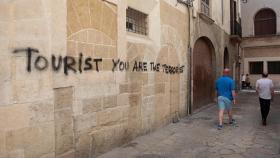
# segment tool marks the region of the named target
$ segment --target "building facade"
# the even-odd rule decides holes
[[[279,36],[280,26],[280,22],[278,18],[280,14],[279,12],[280,2],[271,0],[259,0],[251,1],[249,0],[242,3],[242,26],[243,30],[242,51],[241,58],[242,56],[242,73],[250,75],[252,87],[255,84],[256,80],[260,78],[263,71],[270,73],[269,77],[273,80],[276,87],[280,87],[280,81],[279,83],[280,75],[280,46],[279,48],[280,40]]]
[[[0,57],[0,157],[43,158],[84,158],[95,157],[113,148],[128,142],[138,136],[143,135],[171,123],[214,100],[214,79],[221,74],[223,68],[228,67],[232,69],[232,75],[237,76],[236,60],[238,49],[238,34],[235,25],[237,18],[237,8],[233,9],[235,2],[196,0],[193,7],[188,10],[185,5],[174,0],[33,0],[21,0],[13,1],[5,0],[0,2]]]
[[[0,1],[0,8],[1,68],[0,75],[0,157],[49,158],[68,158],[72,157],[81,158],[94,157],[131,140],[137,136],[145,134],[170,123],[187,114],[187,61],[186,56],[188,39],[188,15],[185,7],[174,0],[135,0],[127,1],[105,0],[20,0],[18,1]]]
[[[234,0],[226,1],[198,0],[194,2],[194,6],[191,12],[191,32],[190,37],[191,57],[192,95],[192,106],[193,110],[197,109],[207,104],[212,103],[215,96],[214,80],[221,75],[224,68],[228,68],[231,69],[231,75],[238,84],[239,78],[239,60],[238,62],[239,47],[241,39],[240,12],[240,2]]]

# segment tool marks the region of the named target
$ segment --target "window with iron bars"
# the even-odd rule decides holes
[[[268,61],[267,63],[268,69],[268,73],[271,74],[280,74],[280,61]]]
[[[147,35],[148,30],[147,23],[148,15],[139,11],[136,10],[129,7],[126,11],[126,30],[129,32],[131,32],[143,35]]]
[[[209,0],[201,0],[201,12],[208,16],[210,16],[210,9],[209,4]]]
[[[253,62],[249,62],[249,70],[250,74],[262,74],[263,72],[263,62],[261,61],[257,61]]]

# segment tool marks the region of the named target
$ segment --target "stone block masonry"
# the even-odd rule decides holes
[[[55,132],[55,153],[58,157],[72,150],[74,150],[74,137],[73,132],[74,134],[74,129],[73,112],[72,108],[73,100],[73,87],[67,87],[63,88],[58,88],[54,90],[54,112]]]
[[[126,18],[124,14],[128,4],[121,1],[85,0],[20,0],[16,1],[0,1],[0,8],[0,62],[0,157],[25,158],[93,158],[113,148],[124,144],[138,136],[143,135],[168,124],[179,114],[185,114],[186,108],[185,96],[188,88],[182,88],[186,80],[187,65],[185,56],[187,39],[186,35],[187,23],[183,22],[179,28],[175,19],[166,18],[165,14],[169,12],[169,16],[178,17],[180,21],[185,21],[187,14],[164,0],[156,1],[150,11],[151,17],[157,17],[158,22],[156,32],[146,37],[135,35],[128,37],[124,23]]]

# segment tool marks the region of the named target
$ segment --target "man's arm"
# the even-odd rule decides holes
[[[216,79],[215,84],[216,95],[218,98],[218,88],[217,81]]]
[[[257,80],[256,85],[256,92],[259,96],[259,85]]]
[[[236,94],[235,90],[232,90],[233,103],[234,104],[236,104]]]
[[[271,99],[273,102],[274,96],[274,88],[272,80],[271,82],[270,89],[271,95]]]
[[[233,99],[233,104],[236,104],[236,97],[235,86],[235,82],[233,81],[231,85],[231,91]]]

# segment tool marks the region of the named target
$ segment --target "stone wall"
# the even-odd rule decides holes
[[[192,16],[191,23],[191,33],[190,37],[191,41],[191,48],[194,48],[195,43],[200,37],[205,37],[211,41],[214,48],[215,54],[215,59],[214,63],[216,68],[212,71],[216,73],[216,77],[220,76],[224,67],[224,51],[226,47],[228,49],[229,57],[229,67],[232,71],[231,70],[231,75],[238,84],[239,80],[239,72],[238,55],[239,51],[238,42],[231,39],[230,24],[230,0],[226,1],[210,1],[210,15],[209,17],[201,13],[201,1],[194,1],[194,6],[191,11]],[[241,11],[240,6],[241,1],[235,0],[237,7],[237,22],[241,15]]]
[[[73,120],[75,157],[90,157],[98,155],[107,151],[114,147],[121,145],[131,140],[137,136],[148,133],[171,122],[175,118],[186,115],[186,88],[181,88],[186,80],[182,74],[175,74],[171,75],[163,72],[143,71],[133,71],[133,66],[135,62],[154,62],[176,66],[180,64],[184,65],[184,55],[186,48],[182,43],[187,40],[187,36],[186,14],[176,10],[174,6],[170,6],[163,1],[158,1],[154,7],[150,11],[154,16],[169,12],[171,16],[179,18],[170,22],[164,19],[165,15],[161,17],[162,34],[156,34],[162,41],[159,52],[149,37],[144,37],[134,34],[126,35],[126,43],[117,43],[120,36],[116,33],[118,28],[117,19],[122,19],[119,14],[119,4],[113,4],[98,0],[89,1],[83,0],[78,2],[69,0],[67,6],[68,17],[67,22],[68,36],[67,51],[78,58],[81,51],[85,55],[89,55],[94,58],[103,58],[102,67],[97,71],[85,73],[78,76],[76,81],[73,86],[74,91],[73,106]],[[118,61],[118,59],[130,65],[126,71],[119,70],[112,71],[113,64],[111,60]],[[118,52],[117,45],[126,45],[126,54],[122,55],[123,52]],[[155,12],[159,6],[161,12]]]
[[[186,57],[188,37],[188,16],[182,5],[177,6],[173,3],[155,0],[154,5],[149,11],[151,15],[149,20],[154,20],[150,30],[157,30],[144,37],[133,34],[127,34],[124,26],[126,3],[122,1],[84,0],[24,0],[12,1],[6,0],[0,2],[0,38],[1,42],[0,75],[0,157],[25,158],[84,158],[95,157],[113,148],[121,145],[140,135],[145,134],[170,123],[186,115],[187,78],[187,62]],[[176,67],[185,66],[182,73],[167,73],[161,66],[159,72],[150,70],[150,62],[158,63]],[[133,71],[134,62],[147,62],[149,71]],[[113,69],[114,65],[112,61],[116,62],[119,60],[131,65],[127,70]],[[27,71],[28,61],[28,51],[32,50],[31,65],[30,73]],[[92,67],[84,61],[89,58]],[[103,61],[93,62],[94,58]],[[53,60],[57,68],[53,68]]]
[[[238,61],[238,44],[232,41],[229,34],[225,32],[222,27],[214,23],[209,22],[209,20],[206,20],[200,17],[198,17],[193,20],[193,27],[195,30],[191,35],[191,44],[193,48],[195,43],[200,37],[205,37],[209,39],[214,48],[215,62],[214,60],[215,65],[215,69],[214,71],[216,75],[216,77],[220,76],[224,67],[224,51],[226,47],[228,49],[229,57],[229,67],[231,70],[231,76],[238,82],[239,79],[237,70],[239,69],[235,65]]]
[[[263,70],[267,72],[268,67],[267,66],[267,62],[270,61],[279,61],[280,59],[280,55],[279,50],[280,50],[279,46],[280,40],[279,36],[270,36],[266,37],[252,37],[244,38],[241,45],[242,49],[242,73],[245,74],[250,74],[250,78],[251,84],[254,88],[256,82],[261,76],[260,74],[256,75],[252,74],[249,73],[249,62],[256,61],[263,61]],[[280,85],[279,78],[280,80],[280,75],[276,74],[270,74],[269,77],[273,80],[275,88],[279,89]]]
[[[250,74],[249,68],[250,69],[249,63],[251,62],[258,61],[262,61],[263,63],[263,69],[266,73],[267,72],[268,66],[267,62],[274,61],[278,61],[280,60],[279,56],[275,57],[265,57],[249,56],[251,57],[247,57],[243,58],[243,68],[242,73],[245,74],[249,74],[250,82],[252,87],[255,88],[256,81],[261,78],[262,78],[262,75],[260,74]],[[269,74],[269,78],[272,79],[274,86],[277,90],[280,88],[280,75],[278,74]],[[258,52],[263,53],[265,53],[269,51],[270,50],[274,50],[279,52],[279,47],[277,48],[265,48],[262,50],[261,51],[258,47]],[[250,53],[252,49],[250,50],[249,51],[247,48],[246,53]]]
[[[23,49],[29,47],[35,48],[39,50],[41,55],[47,56],[58,53],[62,54],[66,52],[66,0],[24,0],[12,1],[6,0],[0,2],[0,38],[1,42],[0,69],[0,93],[1,97],[0,102],[0,157],[7,158],[20,158],[55,157],[55,152],[56,148],[55,144],[56,140],[55,134],[57,123],[55,121],[60,116],[59,112],[55,112],[57,107],[54,106],[54,85],[60,80],[54,78],[55,74],[48,70],[40,72],[34,69],[34,65],[32,64],[31,73],[26,71],[27,60],[26,53],[22,52],[12,53],[16,49]],[[35,60],[33,54],[32,63]]]
[[[224,1],[214,0],[216,1],[209,1],[210,5],[210,16],[214,21],[214,23],[224,30],[227,34],[230,34],[230,0]],[[192,3],[194,4],[193,11],[194,9],[193,16],[194,17],[198,17],[200,12],[201,12],[201,2],[200,0],[196,0]],[[241,15],[241,9],[240,3],[242,3],[238,0],[233,0],[236,2],[237,6],[237,17],[238,19]]]

